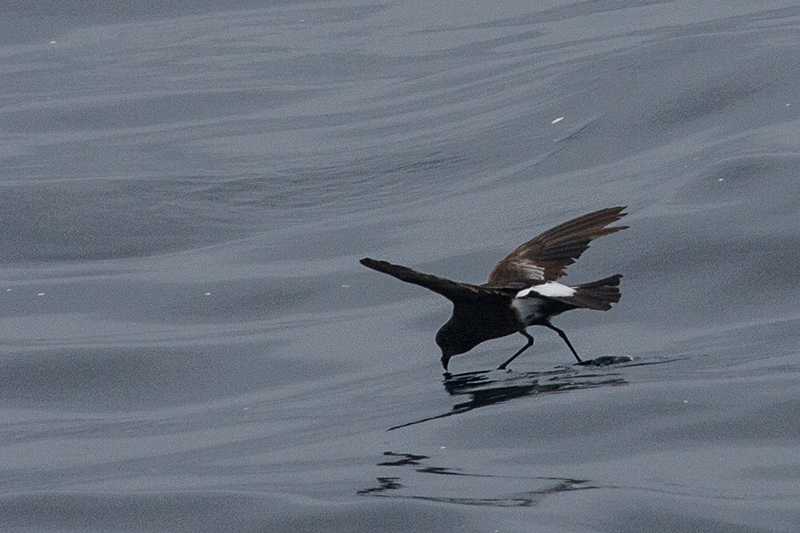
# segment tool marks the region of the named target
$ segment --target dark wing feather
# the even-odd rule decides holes
[[[522,288],[528,286],[534,281],[553,281],[566,274],[565,268],[576,261],[587,248],[592,240],[627,228],[628,226],[606,227],[624,216],[625,205],[597,211],[572,219],[545,232],[518,247],[494,267],[485,286],[496,288]]]
[[[444,296],[454,302],[474,299],[483,294],[497,294],[497,292],[480,286],[457,282],[429,274],[422,273],[406,267],[368,258],[359,260],[362,265],[377,271],[388,274],[402,281],[418,285]]]

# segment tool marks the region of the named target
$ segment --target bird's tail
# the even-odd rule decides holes
[[[617,303],[622,298],[619,290],[620,280],[622,275],[618,274],[607,278],[573,287],[577,291],[574,295],[570,297],[569,302],[581,308],[597,310],[607,310],[611,309],[613,303]]]

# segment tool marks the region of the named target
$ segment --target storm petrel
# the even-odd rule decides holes
[[[626,215],[624,205],[600,210],[572,219],[545,232],[518,247],[494,267],[486,284],[479,285],[457,282],[382,261],[366,258],[360,261],[364,266],[390,275],[406,282],[422,286],[446,297],[454,304],[452,318],[437,331],[436,342],[442,351],[441,362],[446,372],[451,357],[465,353],[484,341],[517,333],[527,338],[527,343],[497,369],[505,369],[510,362],[534,344],[534,339],[526,330],[527,326],[537,325],[544,326],[559,334],[579,362],[580,358],[564,332],[550,323],[551,317],[572,309],[609,310],[621,297],[619,290],[620,274],[593,282],[575,286],[560,285],[556,280],[565,275],[565,268],[576,261],[588,248],[591,240],[628,228],[628,226],[607,227]]]

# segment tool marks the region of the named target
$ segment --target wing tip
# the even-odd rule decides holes
[[[365,257],[361,259],[360,258],[359,263],[367,267],[372,268],[376,265],[387,263],[386,261],[378,260],[367,257]]]

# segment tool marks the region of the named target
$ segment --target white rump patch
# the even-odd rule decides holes
[[[521,322],[527,325],[529,325],[542,317],[541,308],[545,303],[542,299],[536,298],[516,298],[512,300],[511,305],[515,310]]]
[[[520,291],[516,296],[518,298],[523,298],[533,293],[547,297],[572,297],[577,291],[571,287],[552,281],[543,284],[537,285]]]

